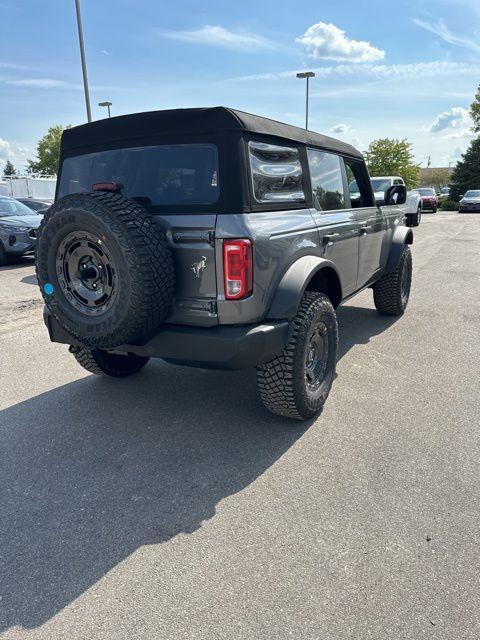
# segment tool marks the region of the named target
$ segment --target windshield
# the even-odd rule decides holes
[[[383,192],[387,190],[391,185],[391,180],[390,178],[384,179],[386,178],[373,178],[371,181],[374,192]]]
[[[34,215],[31,209],[14,199],[8,198],[0,198],[0,217]]]
[[[414,190],[423,196],[435,196],[436,194],[434,189],[432,188],[419,188]]]
[[[480,197],[480,190],[470,190],[466,192],[464,197],[475,198],[476,198]]]
[[[449,192],[450,190],[447,186],[446,188],[442,188],[441,193],[443,195],[449,195]]]
[[[217,147],[211,144],[186,144],[128,148],[93,153],[65,159],[62,165],[58,198],[68,194],[91,192],[93,184],[99,182],[116,182],[123,185],[122,194],[128,197],[148,198],[153,206],[166,205],[213,204],[219,198],[218,162]]]

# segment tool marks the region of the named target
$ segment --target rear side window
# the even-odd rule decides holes
[[[302,169],[298,149],[294,147],[276,145],[250,141],[249,146],[249,153],[254,197],[257,203],[278,203],[305,202],[305,197],[302,181]]]
[[[59,197],[74,193],[91,192],[93,183],[102,182],[116,182],[123,184],[122,194],[128,197],[148,198],[153,206],[191,205],[212,204],[218,200],[219,189],[218,154],[215,144],[187,144],[126,148],[99,152],[67,158],[63,161],[59,189]]]
[[[308,156],[314,204],[317,209],[321,211],[325,211],[343,209],[346,207],[345,200],[345,192],[342,167],[342,161],[340,157],[334,154],[314,149],[308,149]]]

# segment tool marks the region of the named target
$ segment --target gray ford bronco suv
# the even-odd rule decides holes
[[[308,419],[321,411],[335,376],[338,336],[335,308],[365,287],[372,287],[376,308],[381,314],[402,315],[408,302],[412,270],[412,229],[405,227],[401,206],[406,198],[405,186],[392,186],[386,191],[383,206],[377,207],[364,159],[355,148],[323,135],[231,109],[221,107],[159,111],[116,117],[72,128],[63,133],[56,200],[41,222],[36,259],[38,280],[45,302],[45,321],[52,341],[67,344],[77,361],[90,372],[123,378],[140,370],[154,356],[174,364],[223,369],[257,368],[260,397],[270,412],[296,419]],[[352,196],[347,186],[354,179],[360,190]]]

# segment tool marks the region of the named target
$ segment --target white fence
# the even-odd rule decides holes
[[[53,201],[55,196],[56,180],[56,176],[43,176],[39,177],[25,176],[4,176],[2,179],[0,176],[0,195],[4,195],[16,198],[23,198],[44,199]]]

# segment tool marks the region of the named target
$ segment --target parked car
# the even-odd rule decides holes
[[[20,202],[12,198],[0,196],[0,265],[6,265],[11,258],[32,255],[34,254],[34,248],[37,236],[37,230],[41,222],[42,218]]]
[[[459,204],[459,213],[470,212],[480,212],[480,190],[468,190],[462,197]]]
[[[15,198],[20,202],[34,211],[42,216],[48,209],[51,206],[52,202],[30,198]]]
[[[117,117],[64,130],[61,145],[58,198],[42,220],[36,256],[38,281],[45,301],[45,321],[52,341],[67,344],[80,365],[92,373],[120,377],[137,372],[153,357],[188,366],[227,369],[257,367],[259,395],[270,412],[298,420],[310,418],[321,412],[335,377],[338,343],[336,307],[369,286],[379,313],[400,316],[407,306],[411,284],[413,231],[402,224],[401,207],[407,198],[405,185],[391,186],[384,195],[385,206],[377,207],[364,158],[353,146],[319,134],[235,110],[220,107],[159,111]],[[359,198],[351,202],[345,176],[348,168],[359,185]]]
[[[421,197],[423,211],[429,210],[436,214],[438,207],[438,202],[435,190],[434,188],[426,187],[420,187],[414,190],[419,193]]]
[[[405,218],[406,225],[410,227],[415,227],[420,224],[422,212],[421,196],[415,191],[407,191],[407,198],[403,207],[403,211]],[[382,177],[372,177],[371,182],[377,204],[381,207],[384,203],[385,197],[385,193],[391,186],[401,185],[405,186],[404,180],[398,176],[384,176]],[[354,180],[349,183],[350,194],[352,199],[358,197],[358,186]]]
[[[437,197],[437,201],[438,205],[439,205],[450,198],[450,189],[449,187],[445,187],[440,190],[440,194]]]

